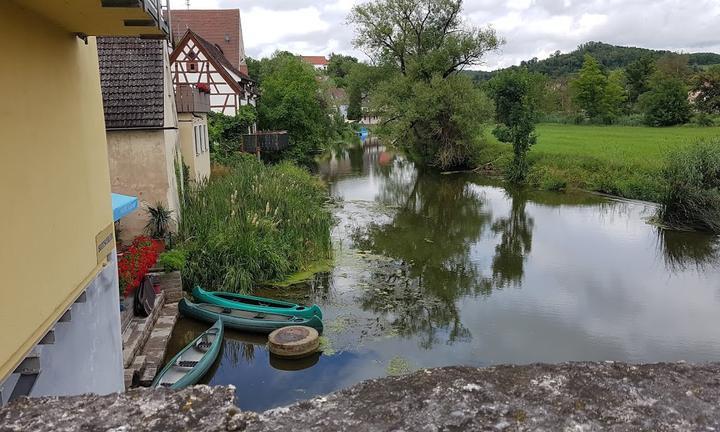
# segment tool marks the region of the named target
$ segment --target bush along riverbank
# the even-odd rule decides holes
[[[669,182],[663,172],[673,152],[690,147],[700,140],[707,140],[720,134],[720,128],[707,128],[685,127],[661,128],[613,126],[579,126],[573,125],[539,124],[537,128],[537,144],[532,147],[528,155],[528,161],[531,166],[526,182],[531,186],[546,190],[580,189],[605,193],[626,198],[663,203]],[[478,165],[503,173],[512,160],[512,147],[498,142],[487,130],[483,137],[485,144],[476,159]]]
[[[720,234],[720,138],[702,141],[693,146],[673,152],[669,157],[667,166],[663,171],[663,176],[667,184],[666,191],[661,200],[662,206],[659,216],[663,224],[676,229],[709,231]]]
[[[332,217],[325,205],[327,193],[322,183],[305,170],[287,162],[269,167],[252,157],[243,156],[237,158],[221,170],[213,170],[216,174],[210,181],[192,186],[185,193],[179,227],[180,249],[184,251],[183,282],[186,289],[199,285],[208,289],[236,292],[249,292],[257,283],[283,279],[331,256],[330,232]]]

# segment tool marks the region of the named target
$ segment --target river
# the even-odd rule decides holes
[[[270,356],[264,345],[266,338],[227,332],[221,357],[203,383],[236,385],[237,405],[243,409],[264,410],[346,387],[366,379],[404,373],[421,368],[455,365],[487,366],[492,364],[600,360],[638,362],[685,361],[700,362],[720,359],[720,242],[717,236],[663,231],[646,222],[656,210],[652,205],[602,197],[584,193],[558,193],[508,189],[501,182],[473,174],[444,174],[421,172],[406,159],[374,144],[329,154],[319,161],[319,170],[336,202],[332,208],[338,223],[332,232],[336,262],[332,270],[296,287],[261,290],[260,294],[320,305],[325,315],[324,354],[297,361],[280,360]],[[170,356],[208,326],[185,319],[178,320],[169,349]]]

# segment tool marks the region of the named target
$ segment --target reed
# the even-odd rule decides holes
[[[185,252],[186,260],[183,272],[184,285],[187,289],[197,284],[207,289],[249,293],[258,282],[282,279],[309,266],[317,260],[326,259],[331,255],[330,230],[333,218],[325,205],[327,193],[321,181],[299,167],[287,162],[272,166],[267,166],[251,157],[240,157],[221,175],[191,187],[184,200],[179,228],[180,246]]]
[[[696,230],[707,231],[720,234],[720,139],[715,138],[702,141],[693,146],[675,151],[669,155],[667,165],[663,171],[663,175],[668,185],[666,192],[661,200],[662,208],[659,216],[664,224],[673,228],[685,230]]]

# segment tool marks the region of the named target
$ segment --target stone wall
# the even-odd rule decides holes
[[[262,413],[244,412],[233,405],[234,388],[198,386],[179,391],[138,389],[122,394],[57,398],[23,399],[0,411],[0,431],[52,430],[57,431],[101,430],[174,431],[194,430],[213,431],[383,431],[387,430],[426,431],[500,430],[511,431],[542,430],[594,431],[601,430],[626,431],[720,431],[720,364],[690,365],[684,363],[640,365],[607,362],[603,363],[574,363],[555,365],[502,366],[481,369],[462,367],[423,370],[407,376],[370,380],[338,392]]]

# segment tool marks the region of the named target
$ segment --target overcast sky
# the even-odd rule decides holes
[[[705,51],[720,52],[720,0],[465,0],[464,15],[468,21],[481,26],[492,25],[507,42],[499,52],[489,57],[482,69],[494,69],[515,64],[532,57],[545,58],[557,50],[569,52],[585,41],[601,41],[614,44],[692,52]],[[308,55],[327,55],[332,52],[352,54],[364,59],[363,54],[352,48],[353,29],[344,22],[352,6],[361,0],[190,0],[191,7],[199,9],[224,8],[240,8],[246,51],[251,57],[269,56],[277,49]],[[185,8],[185,0],[173,0],[173,9]]]

